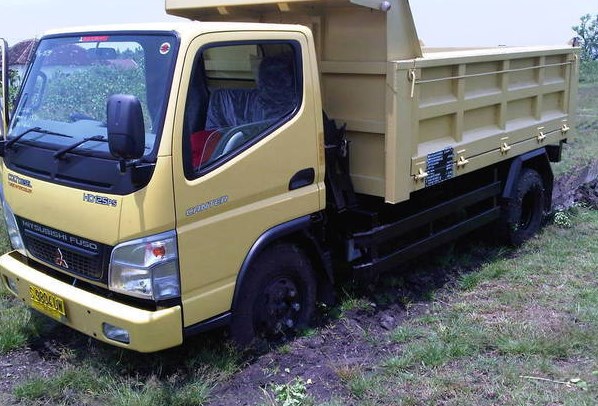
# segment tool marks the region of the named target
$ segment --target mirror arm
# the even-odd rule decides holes
[[[155,167],[157,160],[155,159],[147,159],[142,158],[138,159],[129,160],[121,159],[118,164],[119,171],[123,176],[128,170],[128,168],[131,168],[131,172],[130,177],[133,184],[138,185],[143,185],[147,183],[151,177]]]
[[[118,165],[119,172],[122,174],[126,173],[128,168],[135,167],[139,164],[141,160],[140,159],[128,160],[124,159],[120,159],[117,165]]]
[[[156,159],[151,159],[141,158],[139,159],[134,159],[130,160],[124,159],[120,159],[117,164],[119,172],[123,174],[127,172],[128,168],[137,168],[143,166],[146,164],[154,165],[156,163]]]

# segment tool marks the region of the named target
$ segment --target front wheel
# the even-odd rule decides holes
[[[529,239],[537,233],[541,227],[545,214],[546,206],[546,189],[542,178],[538,172],[533,169],[527,168],[522,171],[517,182],[516,189],[514,195],[504,210],[502,222],[505,236],[508,242],[514,245],[519,245]]]
[[[316,298],[316,280],[310,260],[297,246],[286,244],[276,244],[264,250],[249,268],[240,288],[240,292],[234,305],[230,330],[232,338],[236,345],[242,348],[285,340],[308,326],[314,314]]]

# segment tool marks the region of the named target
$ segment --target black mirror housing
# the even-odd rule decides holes
[[[140,101],[137,97],[130,95],[113,95],[109,97],[107,104],[107,130],[110,153],[117,158],[128,159],[136,159],[140,158],[144,155],[145,147],[145,131],[143,115]]]

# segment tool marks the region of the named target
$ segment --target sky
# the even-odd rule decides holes
[[[483,46],[506,45],[542,45],[565,44],[575,35],[571,27],[579,23],[581,16],[585,14],[598,14],[598,0],[410,0],[419,37],[428,46]],[[21,40],[34,37],[49,29],[71,26],[117,23],[179,21],[184,19],[167,15],[164,10],[164,0],[0,0],[0,37],[4,37],[11,45]]]

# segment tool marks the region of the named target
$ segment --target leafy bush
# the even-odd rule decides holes
[[[304,406],[312,403],[307,391],[307,385],[311,384],[311,378],[304,382],[302,378],[298,377],[293,380],[285,384],[271,384],[270,387],[274,394],[275,398],[273,402],[270,402],[274,405],[287,406]]]

